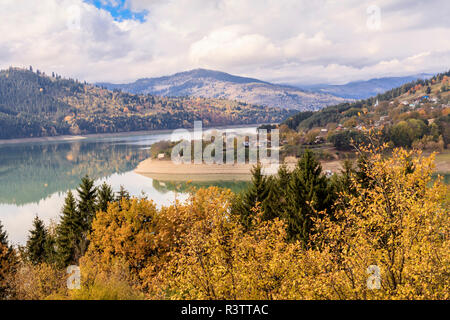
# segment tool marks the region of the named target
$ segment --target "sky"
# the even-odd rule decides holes
[[[405,0],[183,0],[0,0],[0,70],[12,66],[25,67],[32,66],[48,73],[55,72],[61,75],[91,82],[106,82],[123,83],[146,77],[162,76],[197,68],[206,68],[278,83],[297,84],[313,84],[322,83],[337,84],[388,76],[398,76],[447,71],[450,67],[450,0],[413,1]]]

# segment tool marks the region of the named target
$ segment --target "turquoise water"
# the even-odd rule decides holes
[[[97,186],[105,181],[111,185],[116,192],[122,184],[133,196],[144,196],[155,201],[159,206],[171,204],[175,199],[183,200],[187,198],[187,188],[171,182],[162,182],[133,173],[139,162],[150,156],[150,145],[158,141],[171,139],[171,133],[155,133],[149,134],[102,138],[91,138],[75,141],[30,143],[0,146],[0,220],[7,231],[11,242],[15,244],[22,244],[26,241],[28,232],[36,214],[47,223],[57,222],[66,195],[69,190],[75,190],[83,176],[87,174],[95,180]],[[237,192],[245,188],[246,182],[239,181],[233,182],[216,181],[205,183],[198,183],[198,186],[214,185],[229,188]],[[256,127],[252,127],[229,129],[239,133],[256,132]]]

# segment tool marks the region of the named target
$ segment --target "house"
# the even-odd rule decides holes
[[[318,144],[323,143],[325,142],[324,138],[321,136],[317,136],[315,139],[314,144]]]

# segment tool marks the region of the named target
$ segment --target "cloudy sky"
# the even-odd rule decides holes
[[[0,0],[0,68],[31,65],[48,73],[53,71],[65,76],[90,81],[128,82],[140,78],[166,75],[196,68],[207,68],[275,82],[296,84],[339,83],[376,77],[408,75],[424,72],[433,73],[450,69],[450,0],[413,1],[407,0],[212,0]]]

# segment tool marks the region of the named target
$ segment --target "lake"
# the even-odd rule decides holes
[[[183,135],[173,136],[169,133],[151,133],[139,135],[135,134],[105,137],[90,137],[82,140],[70,141],[28,143],[9,145],[0,145],[0,220],[8,233],[10,242],[14,244],[25,244],[33,219],[37,215],[48,225],[51,221],[57,222],[68,190],[74,191],[80,183],[80,179],[87,174],[99,185],[106,181],[117,191],[123,186],[134,196],[144,196],[155,201],[159,206],[172,204],[175,199],[184,200],[188,197],[188,186],[182,183],[163,182],[139,175],[133,172],[140,162],[150,157],[150,146],[157,141],[166,140],[179,140]],[[229,188],[236,192],[243,190],[247,187],[247,182],[241,181],[215,181],[204,183],[193,183],[197,187],[214,185]],[[256,134],[256,126],[234,128],[230,127],[226,130],[239,134]]]

